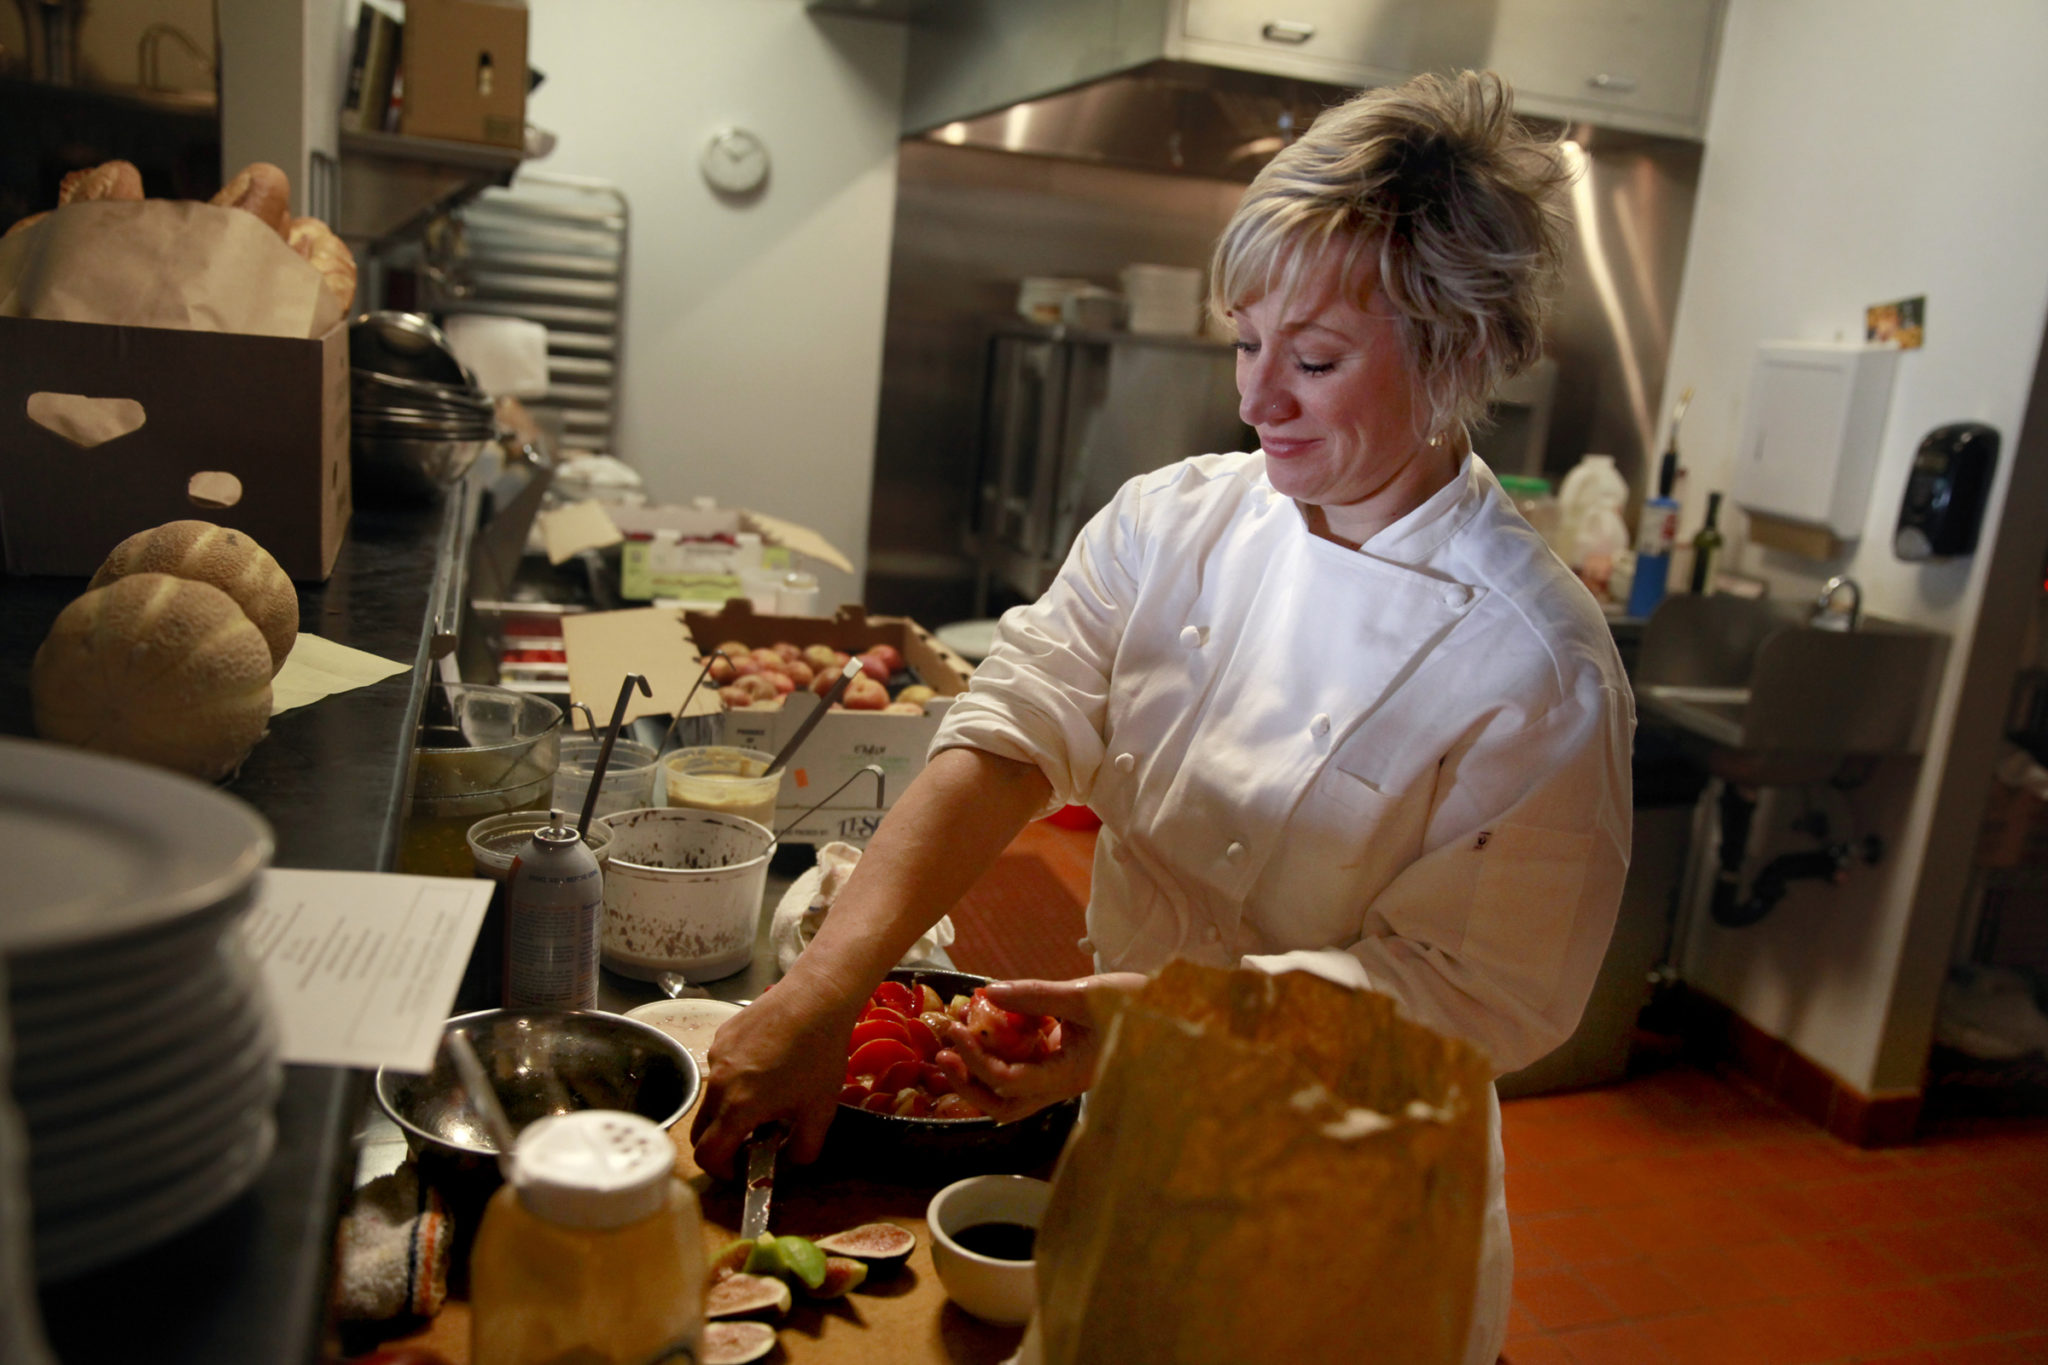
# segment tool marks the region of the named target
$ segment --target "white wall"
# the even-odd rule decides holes
[[[1774,595],[1812,592],[1829,572],[1859,579],[1867,611],[1949,632],[1954,642],[1926,760],[1888,768],[1855,800],[1892,845],[1887,861],[1840,888],[1803,886],[1758,927],[1724,932],[1698,916],[1683,969],[1689,979],[1853,1085],[1869,1090],[1911,1088],[1913,1077],[1878,1073],[1878,1054],[1905,976],[1917,998],[1947,964],[1903,955],[1932,808],[1990,551],[1942,567],[1917,567],[1893,558],[1889,539],[1912,453],[1926,431],[1949,420],[1984,420],[2005,434],[2005,451],[1985,525],[1995,526],[2048,309],[2048,87],[2038,73],[2048,42],[2048,7],[2037,0],[1731,0],[1665,391],[1698,390],[1682,432],[1695,523],[1710,488],[1727,488],[1755,344],[1766,339],[1858,339],[1865,305],[1923,293],[1928,297],[1926,348],[1901,356],[1864,535],[1848,557],[1820,566],[1752,547],[1740,565],[1771,580]]]
[[[529,101],[528,120],[557,134],[558,147],[534,169],[606,179],[624,190],[632,213],[619,455],[643,472],[655,497],[675,501],[702,494],[811,525],[862,567],[866,549],[905,38],[899,23],[809,13],[801,0],[531,0],[530,60],[547,78]],[[697,172],[698,151],[714,126],[739,123],[762,135],[773,159],[770,181],[757,201],[721,203]],[[859,600],[859,575],[822,585],[824,605]]]

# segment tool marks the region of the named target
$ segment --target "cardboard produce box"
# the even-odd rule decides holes
[[[351,513],[347,328],[315,271],[251,213],[208,205],[149,201],[71,204],[0,247],[0,281],[12,282],[0,304],[0,531],[8,573],[89,576],[123,538],[166,522],[198,518],[241,531],[263,545],[295,581],[323,581],[331,574]]]
[[[523,146],[528,75],[527,61],[528,17],[525,5],[507,0],[408,0],[401,49],[403,80],[401,131],[412,136],[492,144],[517,148]]]
[[[843,710],[826,714],[790,763],[778,804],[776,827],[787,842],[820,843],[837,839],[863,844],[924,765],[926,751],[953,699],[966,691],[972,670],[968,663],[908,617],[868,616],[860,606],[843,606],[833,618],[756,615],[747,601],[739,598],[717,613],[685,612],[683,619],[700,652],[730,640],[761,648],[783,641],[801,646],[824,644],[852,655],[881,642],[896,647],[917,679],[937,691],[920,716]],[[811,704],[794,694],[781,702],[726,710],[725,743],[776,754],[811,712]],[[869,764],[884,771],[880,804],[872,777],[854,776]],[[814,814],[803,814],[850,778],[855,779]]]

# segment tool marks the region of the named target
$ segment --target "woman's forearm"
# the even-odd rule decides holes
[[[813,940],[789,971],[790,983],[843,1005],[865,999],[877,981],[980,877],[1051,795],[1051,785],[1036,766],[968,748],[953,748],[936,755],[890,810]]]

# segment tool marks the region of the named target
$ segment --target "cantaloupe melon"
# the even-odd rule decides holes
[[[273,675],[282,665],[295,640],[299,623],[299,602],[294,586],[273,557],[247,534],[199,520],[179,520],[131,535],[114,549],[88,585],[97,589],[119,578],[138,573],[162,573],[209,584],[227,593],[261,632],[271,654]]]
[[[261,633],[229,595],[212,585],[158,573],[139,573],[90,590],[63,609],[37,653],[30,672],[35,728],[43,738],[166,766],[210,781],[231,775],[266,731],[271,702],[271,653]]]

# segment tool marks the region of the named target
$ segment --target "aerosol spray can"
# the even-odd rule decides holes
[[[514,861],[506,900],[504,1005],[509,1008],[592,1009],[597,1005],[603,898],[602,876],[596,859],[572,825],[556,810],[547,825],[535,831]]]

